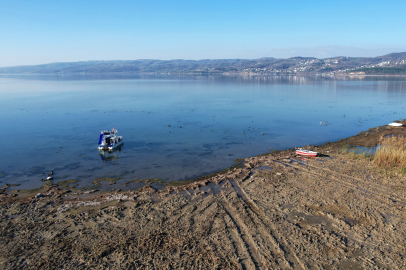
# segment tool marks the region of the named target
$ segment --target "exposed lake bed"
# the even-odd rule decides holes
[[[405,192],[406,176],[393,172],[386,172],[374,166],[369,156],[354,153],[347,150],[358,147],[368,148],[380,144],[382,139],[391,136],[405,136],[405,127],[383,126],[364,131],[355,136],[323,145],[306,147],[321,154],[315,158],[303,158],[295,155],[293,149],[280,151],[244,159],[239,167],[195,181],[159,189],[152,188],[154,179],[142,188],[134,191],[95,192],[91,190],[72,190],[48,183],[38,190],[17,192],[1,189],[1,253],[0,264],[4,269],[27,268],[72,268],[81,269],[107,266],[114,269],[131,268],[175,268],[200,266],[204,268],[245,269],[370,269],[404,269],[405,240],[403,236],[406,231],[404,223],[406,202]]]

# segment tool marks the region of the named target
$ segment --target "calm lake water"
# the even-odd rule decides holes
[[[121,177],[115,185],[103,184],[102,189],[131,188],[141,187],[143,183],[132,183],[124,187],[123,183],[136,179],[160,178],[167,182],[191,179],[224,169],[235,164],[234,160],[269,152],[271,148],[276,150],[335,141],[354,135],[369,128],[386,124],[405,117],[406,79],[402,78],[371,77],[364,79],[351,79],[315,77],[202,77],[79,75],[74,76],[34,75],[19,76],[1,75],[0,80],[0,121],[3,132],[0,171],[0,184],[21,184],[16,189],[28,189],[40,187],[43,183],[40,179],[46,177],[43,172],[55,171],[53,183],[68,180],[79,180],[77,187],[90,187],[95,179],[105,177]],[[103,156],[96,148],[100,131],[114,128],[124,137],[124,145],[121,150]]]

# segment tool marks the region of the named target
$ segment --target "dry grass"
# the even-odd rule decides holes
[[[373,163],[378,166],[387,169],[391,169],[396,168],[402,173],[406,173],[406,138],[402,137],[389,137],[391,138],[386,138],[382,140],[381,147],[375,152]]]

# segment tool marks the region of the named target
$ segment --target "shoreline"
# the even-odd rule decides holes
[[[244,168],[244,163],[250,159],[287,152],[293,152],[298,147],[281,150],[276,150],[270,149],[272,152],[260,154],[256,156],[239,159],[234,160],[237,163],[232,166],[212,173],[187,180],[181,181],[174,181],[166,183],[161,179],[140,179],[132,180],[122,184],[125,186],[132,182],[142,182],[147,184],[141,188],[124,190],[120,189],[112,190],[107,190],[101,191],[97,189],[101,184],[101,182],[110,182],[110,184],[115,184],[115,181],[121,178],[115,178],[105,177],[98,179],[96,179],[92,182],[93,186],[83,188],[75,189],[75,184],[78,180],[59,181],[52,184],[52,180],[44,180],[45,184],[39,188],[23,190],[17,189],[8,190],[9,187],[18,187],[20,184],[10,184],[4,183],[3,187],[0,188],[0,196],[8,193],[10,195],[14,197],[20,195],[26,196],[28,194],[33,194],[50,187],[57,188],[68,192],[89,194],[89,193],[101,193],[105,194],[117,192],[133,192],[148,187],[153,183],[158,183],[166,186],[158,189],[154,188],[157,191],[168,188],[192,184],[198,182],[203,182],[211,179],[215,177],[225,175],[233,171],[238,168]],[[383,129],[386,127],[393,128],[388,126],[377,126],[379,127],[371,128],[366,131],[362,131],[358,134],[347,138],[340,139],[335,142],[329,142],[319,145],[313,145],[301,146],[311,150],[316,150],[319,148],[324,148],[333,145],[340,145],[351,140],[355,140],[355,144],[354,147],[360,146],[361,147],[372,147],[376,146],[375,141],[365,141],[364,139],[358,140],[362,135],[372,131]],[[395,120],[395,122],[403,123],[406,127],[406,119],[404,120]],[[69,186],[69,184],[73,184],[73,186]]]
[[[0,73],[0,76],[21,76],[25,75],[34,76],[64,76],[87,75],[92,75],[96,76],[107,75],[137,76],[143,76],[141,75],[150,76],[164,75],[171,76],[180,76],[184,75],[191,76],[210,76],[219,77],[223,76],[225,77],[230,76],[241,77],[245,77],[278,76],[276,77],[285,76],[312,76],[335,77],[361,77],[406,77],[406,74],[395,75],[387,74],[352,74],[340,73],[336,74],[320,73],[272,73],[266,74],[250,72],[240,72],[236,73],[228,72],[221,73],[221,72],[216,73],[216,72],[211,73],[199,72],[174,73],[166,72],[144,72],[140,73],[130,72],[110,72],[94,73],[79,72],[75,73]]]
[[[405,127],[379,126],[333,143],[305,147],[321,154],[315,158],[297,157],[292,149],[283,150],[244,159],[241,166],[197,181],[157,190],[147,185],[138,190],[105,192],[91,191],[75,192],[61,189],[54,185],[46,185],[40,190],[29,193],[1,192],[0,197],[0,254],[0,265],[1,269],[34,268],[38,269],[53,268],[77,269],[100,268],[120,269],[137,268],[276,269],[400,269],[405,267],[404,255],[406,251],[404,236],[406,229],[403,221],[406,217],[406,175],[388,172],[373,166],[370,156],[353,153],[350,147],[369,147],[377,145],[386,136],[404,136]]]

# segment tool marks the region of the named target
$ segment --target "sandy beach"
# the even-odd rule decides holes
[[[87,191],[72,191],[48,184],[39,190],[13,192],[4,187],[0,195],[1,230],[0,239],[0,268],[5,269],[91,269],[372,269],[405,269],[406,245],[405,241],[406,227],[406,176],[395,172],[388,172],[375,166],[370,157],[345,150],[353,146],[370,147],[378,145],[382,139],[389,135],[403,135],[406,128],[384,126],[365,131],[356,136],[320,146],[309,146],[305,148],[321,153],[318,157],[305,159],[297,156],[292,149],[244,159],[240,167],[178,186],[168,186],[160,191],[147,186],[139,190],[104,193]]]

